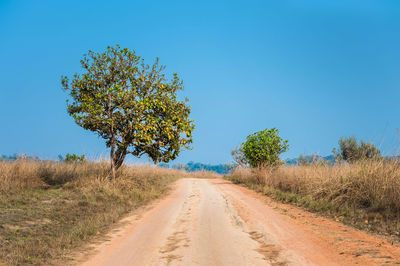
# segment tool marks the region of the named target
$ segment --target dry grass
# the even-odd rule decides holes
[[[381,160],[379,161],[363,161],[352,164],[339,164],[332,166],[317,163],[305,166],[287,166],[275,169],[267,168],[259,169],[237,168],[229,178],[235,182],[244,184],[249,187],[281,201],[302,206],[310,210],[325,214],[345,223],[353,225],[359,228],[393,236],[399,238],[400,226],[400,162]]]
[[[114,182],[108,179],[109,167],[108,163],[69,164],[21,160],[16,162],[0,162],[0,264],[4,263],[8,265],[23,265],[28,264],[45,265],[64,260],[71,249],[79,246],[94,235],[105,232],[110,225],[135,208],[163,194],[168,188],[168,184],[180,177],[186,177],[190,174],[183,171],[146,166],[124,166],[118,173],[118,178]]]
[[[190,172],[189,172],[186,174],[190,177],[204,179],[222,178],[223,176],[217,173],[203,170],[202,171]]]

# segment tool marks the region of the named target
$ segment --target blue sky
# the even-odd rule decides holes
[[[107,155],[103,140],[77,126],[66,113],[66,94],[61,90],[60,76],[80,72],[79,60],[88,50],[101,51],[108,45],[118,44],[133,49],[150,64],[158,56],[168,73],[177,72],[185,82],[184,95],[189,98],[196,125],[193,150],[182,153],[177,162],[197,161],[207,163],[231,162],[230,151],[241,143],[249,133],[276,126],[290,144],[290,150],[281,157],[286,158],[313,153],[328,156],[340,137],[353,135],[379,145],[386,154],[390,154],[400,145],[395,131],[400,125],[400,110],[398,102],[400,98],[400,2],[396,0],[333,1],[329,0],[241,1],[14,1],[0,0],[0,121],[0,154],[27,153],[46,158],[56,158],[58,154],[73,153],[84,153],[94,157]]]

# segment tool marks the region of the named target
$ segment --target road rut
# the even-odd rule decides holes
[[[276,203],[254,192],[221,179],[199,179],[189,178],[177,181],[171,193],[165,198],[138,214],[133,215],[125,219],[126,224],[118,231],[109,235],[109,241],[95,245],[93,253],[83,261],[79,260],[81,265],[346,265],[363,264],[372,265],[393,264],[400,263],[400,249],[381,239],[287,205]]]

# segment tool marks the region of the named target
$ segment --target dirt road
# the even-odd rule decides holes
[[[221,179],[181,179],[176,183],[172,192],[166,197],[140,213],[127,218],[126,223],[119,231],[111,234],[108,241],[95,246],[95,250],[81,265],[285,265],[347,265],[362,264],[367,265],[400,264],[400,249],[381,239],[287,205],[276,203],[254,192]]]

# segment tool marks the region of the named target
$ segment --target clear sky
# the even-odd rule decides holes
[[[185,82],[184,95],[189,98],[196,125],[193,150],[184,152],[177,161],[184,163],[190,160],[207,163],[231,162],[230,151],[241,143],[249,133],[276,126],[290,144],[290,150],[281,157],[286,158],[313,153],[328,156],[340,137],[353,135],[379,145],[387,155],[400,145],[394,129],[400,127],[400,2],[396,0],[349,0],[203,1],[34,1],[0,0],[0,154],[27,153],[46,158],[56,158],[58,154],[73,153],[103,156],[107,155],[103,141],[76,125],[66,112],[66,94],[61,90],[60,76],[80,72],[80,59],[88,50],[103,51],[109,44],[133,49],[150,64],[158,56],[168,73],[177,72]]]

